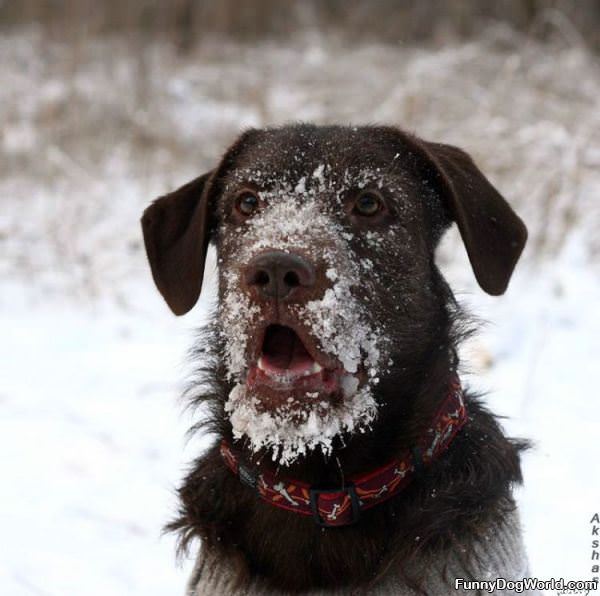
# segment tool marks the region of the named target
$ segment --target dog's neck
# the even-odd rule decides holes
[[[358,475],[345,476],[342,470],[336,486],[317,486],[305,483],[296,478],[286,477],[264,467],[259,471],[248,465],[232,445],[224,440],[221,445],[221,454],[225,463],[240,481],[256,490],[257,495],[272,506],[301,515],[310,515],[319,526],[336,527],[357,523],[364,511],[381,504],[407,488],[412,480],[424,475],[426,466],[430,465],[442,455],[465,424],[467,419],[463,392],[458,377],[454,376],[447,390],[447,394],[440,404],[426,431],[410,449],[406,449],[396,457],[386,459],[385,463]]]

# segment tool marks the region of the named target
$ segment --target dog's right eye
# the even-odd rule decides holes
[[[242,216],[247,217],[251,216],[257,210],[259,202],[257,197],[254,193],[247,191],[243,191],[236,197],[235,206],[236,209]]]
[[[367,191],[360,194],[353,207],[353,213],[365,217],[372,217],[380,213],[384,208],[384,204],[379,194],[374,191]]]

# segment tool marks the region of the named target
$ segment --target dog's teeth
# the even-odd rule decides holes
[[[257,365],[258,369],[262,370],[263,371],[265,370],[262,358],[263,357],[259,357],[258,362],[257,360]]]
[[[318,373],[322,371],[322,366],[316,362],[313,362],[312,369],[312,371],[311,371],[313,374]]]

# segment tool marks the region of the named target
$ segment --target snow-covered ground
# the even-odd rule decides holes
[[[600,510],[600,409],[596,376],[600,359],[600,247],[597,234],[600,218],[600,78],[597,63],[573,35],[547,47],[497,27],[482,40],[435,49],[345,45],[339,41],[307,36],[284,46],[267,42],[250,48],[208,39],[191,55],[180,57],[167,45],[142,46],[134,40],[52,42],[33,28],[0,37],[0,324],[0,432],[3,454],[0,460],[0,594],[50,596],[177,593],[181,591],[191,563],[175,566],[173,537],[160,535],[176,506],[174,490],[188,462],[207,439],[184,440],[192,419],[177,399],[189,368],[185,356],[214,292],[214,264],[199,304],[186,319],[172,318],[153,287],[142,251],[138,217],[150,199],[207,169],[242,127],[293,120],[397,123],[430,138],[457,143],[469,151],[528,222],[532,239],[506,296],[486,297],[475,285],[456,232],[447,236],[439,261],[463,301],[487,323],[464,350],[466,380],[489,391],[488,403],[504,420],[510,434],[533,438],[536,447],[524,458],[525,486],[518,492],[533,576],[584,579],[591,577],[591,516]]]

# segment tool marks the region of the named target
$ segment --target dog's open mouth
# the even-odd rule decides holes
[[[325,455],[331,452],[333,438],[347,432],[364,432],[376,416],[377,404],[373,396],[363,367],[350,374],[338,358],[325,351],[319,339],[297,321],[288,318],[285,325],[280,321],[263,321],[250,336],[254,341],[249,347],[249,363],[246,376],[232,388],[224,408],[231,422],[234,438],[247,437],[254,452],[264,447],[273,449],[273,460],[285,464],[293,462],[299,456],[320,447]]]
[[[292,328],[277,324],[271,324],[265,330],[261,348],[255,365],[251,366],[248,372],[247,382],[249,389],[266,389],[271,391],[293,393],[297,398],[299,392],[332,395],[340,391],[340,370],[328,368],[323,364],[317,361],[298,334]]]

